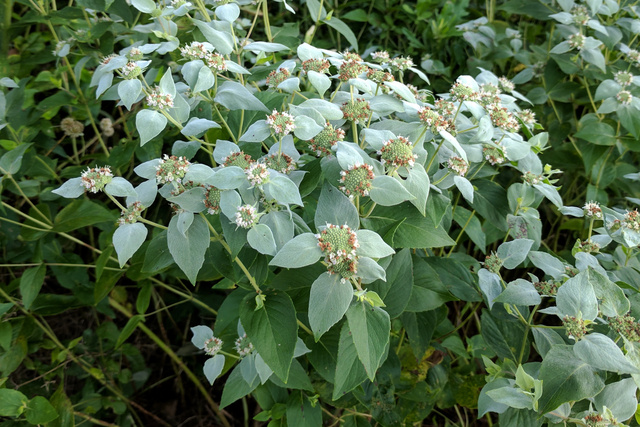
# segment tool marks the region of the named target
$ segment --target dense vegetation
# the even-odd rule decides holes
[[[473,1],[287,1],[7,0],[0,14],[0,243],[0,420],[7,425],[158,425],[379,426],[426,425],[583,426],[638,425],[637,390],[640,380],[640,218],[639,213],[640,87],[640,8],[632,2],[605,0]]]

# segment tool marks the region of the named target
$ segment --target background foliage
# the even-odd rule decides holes
[[[638,315],[640,220],[633,209],[640,200],[638,166],[637,36],[640,32],[637,6],[610,1],[404,2],[389,1],[228,3],[79,0],[68,2],[19,1],[4,2],[0,58],[0,171],[2,175],[0,325],[0,416],[6,425],[183,425],[420,425],[610,425],[616,421],[635,426],[640,363]],[[316,236],[326,224],[347,225],[357,234],[357,274],[330,275]],[[255,160],[284,153],[298,163],[298,171],[269,172],[269,181],[249,181],[240,166],[217,168],[241,149]],[[376,173],[369,193],[350,199],[341,190],[341,172],[365,163]],[[187,156],[191,169],[180,185],[156,178],[162,155]],[[412,147],[402,166],[380,162],[383,142],[406,136]],[[326,154],[309,145],[328,121],[345,130],[344,140]],[[193,41],[208,42],[221,54],[211,65],[180,51]],[[234,221],[238,205],[256,205],[261,223],[245,230]],[[84,188],[80,176],[84,171],[108,164],[115,178]],[[274,112],[291,112],[296,129],[285,137],[265,120]],[[359,124],[341,111],[342,104],[362,97],[370,104]],[[413,68],[375,61],[370,54],[381,50],[414,60]],[[219,188],[220,213],[210,216],[200,184]],[[304,59],[328,60],[329,74],[301,72]],[[155,86],[174,103],[165,110],[147,99]],[[224,342],[221,352],[203,351],[213,334]],[[376,76],[362,74],[367,69],[390,71],[395,81]],[[439,127],[426,120],[425,105],[438,112]],[[137,199],[147,208],[142,212],[120,213]],[[535,125],[521,112],[527,107],[535,113]]]

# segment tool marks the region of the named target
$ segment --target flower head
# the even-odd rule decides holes
[[[636,231],[640,231],[640,214],[637,209],[633,211],[627,211],[624,215],[623,226],[630,230]]]
[[[183,57],[188,60],[204,59],[210,51],[207,48],[203,43],[199,42],[195,41],[181,48],[180,47],[180,52]]]
[[[417,155],[413,154],[413,146],[407,138],[401,136],[384,142],[382,148],[376,152],[381,156],[381,163],[385,164],[389,164],[393,167],[410,167],[414,166]]]
[[[534,287],[541,296],[555,296],[559,287],[558,283],[554,281],[539,281],[533,283]]]
[[[585,217],[590,218],[601,219],[603,218],[602,211],[601,207],[600,207],[599,203],[592,201],[586,203],[583,207],[583,209]]]
[[[625,90],[620,90],[616,95],[616,99],[623,105],[629,105],[633,99],[633,95],[629,91]]]
[[[499,85],[501,89],[507,92],[512,92],[515,88],[515,84],[505,77],[503,76],[498,79]]]
[[[610,318],[608,320],[610,327],[630,341],[636,342],[640,342],[640,325],[635,318],[628,314],[626,315]]]
[[[221,72],[227,71],[227,66],[225,62],[224,57],[214,52],[210,52],[205,56],[204,60],[207,66],[211,69],[216,71]]]
[[[406,70],[414,65],[413,60],[409,57],[397,57],[390,60],[390,65],[392,69],[393,70],[402,72]]]
[[[357,235],[351,228],[346,225],[339,226],[328,223],[326,228],[316,235],[318,241],[318,245],[325,256],[325,261],[328,265],[328,272],[331,274],[340,274],[344,279],[353,276],[357,271],[357,259],[356,250],[359,246]]]
[[[165,154],[156,168],[156,181],[160,184],[164,184],[174,182],[180,183],[187,172],[189,168],[190,162],[185,157],[169,156]]]
[[[254,347],[247,337],[246,333],[236,339],[234,347],[236,351],[240,357],[244,357],[251,353],[254,349]]]
[[[574,23],[578,24],[583,26],[587,24],[590,19],[589,12],[586,6],[582,5],[575,5],[571,11],[572,16],[573,14],[573,19]]]
[[[126,56],[129,60],[133,62],[138,61],[143,59],[143,55],[142,51],[138,48],[137,47],[133,47],[127,52]]]
[[[348,170],[344,170],[340,172],[341,176],[340,181],[343,184],[338,188],[342,191],[351,199],[355,196],[368,196],[372,186],[372,180],[374,179],[373,166],[366,164],[359,164],[357,163],[349,167]]]
[[[499,274],[499,271],[503,264],[503,260],[498,257],[498,255],[492,252],[491,254],[486,256],[484,264],[484,267],[489,271],[496,274]]]
[[[362,123],[368,119],[370,114],[371,110],[369,102],[362,98],[357,98],[353,101],[348,101],[342,105],[341,109],[343,113],[343,118],[353,121],[355,123]]]
[[[136,223],[141,216],[142,211],[144,210],[144,206],[142,206],[141,202],[137,201],[129,205],[126,209],[121,211],[121,216],[118,220],[118,225],[121,226],[127,224],[131,224]]]
[[[157,86],[146,96],[146,101],[148,105],[157,109],[160,110],[171,108],[174,106],[173,96],[171,94],[165,93],[161,90],[159,86]]]
[[[309,141],[309,148],[316,152],[317,156],[327,155],[327,156],[332,154],[331,149],[340,141],[344,140],[345,132],[340,128],[334,128],[328,121],[323,130]]]
[[[276,87],[283,82],[288,78],[289,78],[291,74],[289,70],[285,68],[279,68],[278,70],[274,70],[267,76],[266,80],[266,84],[270,87],[278,88]]]
[[[479,99],[479,94],[473,90],[470,86],[465,85],[461,83],[455,83],[450,90],[451,99],[454,101],[475,101]]]
[[[84,125],[80,122],[76,120],[71,117],[67,117],[62,119],[60,123],[60,128],[64,131],[65,135],[73,138],[77,138],[83,135]]]
[[[223,159],[223,166],[237,166],[245,170],[250,167],[253,161],[250,155],[246,154],[242,151],[238,151],[240,152],[235,152],[231,154]]]
[[[483,157],[493,166],[501,164],[505,162],[506,158],[506,148],[496,143],[497,146],[491,145],[485,145],[483,148]]]
[[[588,331],[586,324],[584,320],[575,316],[570,316],[566,315],[562,320],[564,326],[566,330],[568,337],[573,339],[577,341],[584,337]]]
[[[85,191],[92,193],[97,193],[103,190],[106,185],[112,181],[113,175],[109,166],[102,166],[104,167],[89,168],[81,174],[81,184],[85,187]]]
[[[429,107],[422,107],[418,112],[419,120],[430,129],[432,133],[436,134],[442,131],[451,131],[455,129],[452,120],[446,118],[440,114],[435,110],[433,110]]]
[[[205,341],[204,344],[204,349],[203,347],[205,354],[206,354],[210,356],[214,356],[222,349],[223,341],[217,337],[213,336]]]
[[[367,71],[368,67],[364,64],[358,61],[354,60],[348,60],[343,62],[339,70],[339,79],[344,82],[348,81],[350,79],[356,78]]]
[[[544,177],[541,175],[536,174],[532,172],[526,172],[522,177],[524,182],[530,185],[533,185],[538,184],[542,181]]]
[[[120,71],[123,77],[127,80],[135,79],[142,74],[142,68],[135,62],[129,62],[124,66],[122,67]]]
[[[251,184],[251,188],[257,186],[261,186],[266,183],[269,177],[269,173],[267,167],[264,163],[258,162],[254,162],[244,171],[248,179]]]
[[[450,171],[454,173],[459,176],[464,176],[467,172],[469,167],[469,163],[462,158],[457,156],[451,156],[448,161],[447,165]]]
[[[292,115],[288,113],[284,112],[281,113],[274,109],[271,115],[268,115],[266,121],[272,130],[276,135],[286,136],[287,135],[295,130],[295,121]]]
[[[519,131],[520,125],[515,116],[504,107],[498,107],[493,109],[490,113],[490,117],[494,125],[505,131],[510,132],[514,132]]]
[[[328,60],[324,59],[310,59],[302,62],[302,69],[306,72],[313,71],[324,74],[329,72],[330,64]]]
[[[99,126],[104,136],[108,137],[113,136],[115,132],[113,127],[113,123],[111,119],[109,118],[104,118],[99,122]]]
[[[516,114],[525,125],[530,125],[535,124],[536,121],[534,112],[528,109],[524,109],[524,110],[517,112]]]
[[[633,82],[634,77],[633,74],[627,71],[619,71],[614,74],[614,78],[616,82],[620,85],[624,87],[631,85]]]
[[[220,210],[220,206],[221,190],[214,186],[206,186],[204,204],[207,209],[207,213],[211,215],[219,214]]]
[[[581,50],[584,46],[586,41],[586,37],[580,33],[576,33],[569,36],[568,40],[569,46],[573,49]]]
[[[379,85],[383,85],[384,82],[388,82],[395,81],[395,79],[391,73],[380,70],[370,69],[367,72],[367,77],[374,82]],[[381,86],[383,92],[388,92],[389,87],[385,86]]]
[[[238,207],[235,216],[235,222],[237,226],[247,229],[252,228],[256,223],[258,218],[257,211],[255,207],[251,205],[244,205]]]
[[[388,52],[386,51],[376,51],[371,54],[372,59],[379,63],[384,63],[389,61],[390,60],[390,56]]]
[[[264,163],[267,168],[275,170],[279,172],[287,174],[296,169],[296,164],[292,157],[283,153],[275,154],[269,155],[264,159]]]
[[[346,51],[341,53],[345,61],[351,61],[362,62],[362,59],[360,55],[354,52],[350,52]]]

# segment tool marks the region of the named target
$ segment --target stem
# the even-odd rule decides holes
[[[431,167],[440,149],[444,142],[444,138],[437,147],[437,148],[433,156],[425,169],[427,173]]]

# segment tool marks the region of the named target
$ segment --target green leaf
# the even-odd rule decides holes
[[[308,398],[301,392],[292,392],[287,401],[287,407],[286,411],[288,427],[318,427],[322,426],[322,408],[320,404],[312,405]]]
[[[198,27],[208,42],[211,43],[218,52],[223,55],[228,55],[233,51],[234,45],[233,37],[230,33],[212,28],[209,24],[192,18],[192,22]]]
[[[270,255],[276,255],[276,245],[272,231],[266,224],[257,224],[248,231],[247,236],[247,241],[252,248],[263,254]]]
[[[432,310],[441,306],[447,302],[457,300],[448,290],[433,267],[428,264],[420,257],[415,256],[412,258],[413,268],[413,284],[411,296],[404,311],[413,312],[420,312]]]
[[[104,190],[107,194],[118,197],[137,197],[137,194],[131,183],[130,183],[125,179],[121,177],[115,177],[105,186]]]
[[[395,255],[386,269],[386,281],[378,280],[372,283],[368,287],[369,290],[374,291],[381,297],[385,305],[385,310],[391,318],[396,318],[404,311],[411,297],[413,288],[413,270],[410,249],[404,249]],[[365,230],[358,230],[359,233]]]
[[[24,307],[28,310],[35,299],[38,295],[42,287],[46,273],[46,267],[44,263],[36,267],[25,270],[20,279],[20,290]]]
[[[237,110],[245,110],[269,112],[266,106],[247,89],[239,83],[231,81],[227,81],[219,86],[218,90],[214,99],[218,103],[222,105],[226,108],[232,111]]]
[[[248,50],[255,52],[270,52],[268,53],[283,51],[288,51],[292,49],[284,45],[279,43],[259,42],[253,42],[248,44],[243,49]]]
[[[469,237],[483,253],[486,253],[486,236],[483,230],[480,221],[477,216],[467,209],[461,206],[457,206],[454,212],[453,219],[459,226],[464,228],[464,231]]]
[[[382,206],[393,206],[414,198],[414,196],[403,186],[399,180],[386,175],[381,175],[375,177],[372,181],[372,186],[370,192],[370,196],[372,200]]]
[[[619,381],[607,384],[602,392],[595,397],[594,402],[598,411],[602,412],[605,406],[609,409],[618,420],[628,420],[636,412],[638,404],[636,396],[637,386],[632,378],[627,378]]]
[[[637,139],[640,138],[640,118],[638,114],[638,110],[634,106],[630,105],[624,105],[619,107],[616,111],[622,125],[629,132]]]
[[[609,278],[593,268],[589,267],[586,271],[582,273],[590,286],[593,287],[594,292],[599,301],[599,307],[602,314],[608,317],[615,317],[625,315],[630,309],[630,303],[623,291],[616,283],[612,282]]]
[[[155,10],[155,3],[151,0],[132,0],[130,4],[140,11],[144,13],[150,14],[151,13]]]
[[[423,216],[426,215],[426,205],[430,188],[430,179],[423,166],[419,164],[415,164],[410,170],[407,178],[402,183],[408,191],[408,192],[415,197],[409,200],[419,211]]]
[[[481,330],[482,336],[487,344],[494,350],[499,357],[516,361],[518,360],[519,354],[523,339],[523,332],[522,327],[519,323],[511,322],[501,322],[496,320],[488,311],[484,310],[481,317]]]
[[[318,125],[315,120],[307,116],[303,115],[299,115],[295,117],[295,125],[294,134],[298,139],[306,141],[311,139],[323,130],[323,126]]]
[[[87,226],[103,222],[115,222],[117,218],[115,214],[108,210],[100,204],[84,199],[79,199],[72,202],[59,212],[56,216],[54,222],[54,231],[59,232],[66,232],[87,227]]]
[[[144,322],[145,318],[144,315],[135,315],[130,318],[123,328],[119,335],[115,345],[116,349],[120,347],[131,335],[135,331],[137,327],[140,322]]]
[[[574,136],[594,144],[608,146],[615,145],[616,141],[615,130],[608,124],[600,122],[596,119],[583,124],[578,132],[576,132]]]
[[[12,336],[13,329],[10,322],[6,321],[0,323],[0,347],[7,351],[11,348]]]
[[[588,363],[595,368],[619,373],[620,374],[639,374],[640,370],[627,361],[621,349],[615,343],[612,339],[599,333],[590,333],[577,342],[573,348],[575,353],[579,358]]]
[[[224,367],[225,361],[225,356],[221,354],[217,354],[213,357],[208,359],[205,363],[203,367],[203,371],[207,379],[212,386],[215,380],[221,373]]]
[[[132,79],[130,80],[124,80],[119,83],[117,88],[119,97],[126,108],[130,111],[133,104],[137,101],[139,96],[142,91],[142,82],[138,79]]]
[[[156,111],[148,109],[143,109],[136,114],[136,128],[140,136],[140,145],[143,145],[160,134],[165,129],[168,119],[160,113]]]
[[[545,328],[541,328],[533,327],[532,331],[538,353],[544,358],[551,348],[555,345],[559,344],[563,345],[565,342],[561,335],[553,329]]]
[[[317,72],[312,70],[307,71],[307,76],[311,84],[316,90],[320,96],[324,96],[325,92],[329,89],[331,85],[331,81],[328,76],[322,73]]]
[[[354,49],[355,52],[359,51],[357,39],[355,35],[348,25],[339,19],[335,17],[330,18],[322,19],[322,23],[323,22],[338,31],[340,34],[344,36]]]
[[[490,222],[494,226],[503,231],[507,231],[506,215],[509,214],[508,207],[507,194],[505,189],[495,182],[482,179],[475,179],[474,184],[477,189],[474,196],[474,200],[472,206],[482,217]]]
[[[378,368],[383,362],[382,358],[385,354],[385,349],[389,342],[389,336],[391,324],[388,313],[378,307],[371,307],[369,303],[355,301],[351,306],[346,313],[350,331],[358,356],[364,367],[370,380],[373,381]]]
[[[237,365],[231,372],[225,383],[220,402],[220,409],[222,409],[239,399],[249,394],[260,384],[260,380],[258,376],[255,377],[254,381],[250,384],[246,382],[243,376],[239,365]]]
[[[136,311],[140,314],[145,314],[150,304],[151,294],[154,287],[149,283],[145,283],[141,288],[136,301]]]
[[[122,268],[126,263],[142,245],[144,242],[148,233],[147,228],[141,223],[135,223],[133,224],[124,224],[118,227],[114,233],[113,238],[113,244],[117,254],[120,268]]]
[[[152,238],[145,253],[145,257],[142,268],[142,272],[151,273],[155,273],[160,271],[174,263],[173,258],[169,250],[167,242],[167,231],[164,230]]]
[[[272,172],[268,182],[264,187],[266,193],[277,201],[282,204],[297,204],[295,205],[304,206],[300,196],[298,188],[294,182],[287,176]]]
[[[380,236],[376,232],[369,230],[364,229],[356,231],[358,242],[360,246],[356,250],[357,255],[375,258],[382,258],[394,254],[395,252],[390,246],[386,244]]]
[[[178,227],[178,217],[174,216],[171,220],[167,232],[167,242],[169,250],[175,262],[187,276],[191,283],[195,284],[198,272],[201,268],[204,262],[204,255],[210,243],[209,229],[204,219],[199,216],[195,216],[192,224],[184,235],[180,231]]]
[[[33,145],[32,143],[24,143],[20,145],[4,154],[0,159],[0,172],[5,175],[11,175],[16,174],[19,170],[22,164],[23,155],[27,149]]]
[[[210,129],[215,129],[221,127],[217,123],[211,120],[200,118],[193,117],[189,121],[180,132],[185,136],[197,136],[205,132]]]
[[[498,247],[497,254],[499,258],[503,261],[503,266],[508,269],[514,269],[526,259],[528,253],[534,242],[529,239],[517,239],[515,240],[503,243]]]
[[[15,417],[21,415],[27,405],[28,401],[27,397],[22,393],[16,390],[3,388],[4,389],[0,389],[0,416],[9,417]]]
[[[316,263],[322,256],[322,252],[318,245],[318,241],[313,233],[304,233],[295,237],[291,240],[287,242],[271,261],[269,264],[289,268],[299,268]]]
[[[603,373],[574,355],[573,347],[565,345],[554,345],[543,360],[540,370],[539,379],[543,381],[544,388],[542,396],[539,401],[539,413],[545,413],[555,409],[565,402],[577,401],[597,395],[605,386]]]
[[[231,23],[235,21],[239,17],[240,11],[239,6],[235,3],[229,3],[231,4],[226,4],[216,7],[215,12],[216,16],[220,19],[227,22]]]
[[[364,382],[367,378],[367,373],[362,363],[359,359],[349,326],[349,322],[344,322],[340,332],[340,336],[337,357],[332,398],[335,401]]]
[[[76,198],[84,194],[85,188],[82,184],[82,179],[79,177],[73,178],[63,183],[61,186],[54,190],[52,190],[52,193],[57,194],[65,198]]]
[[[312,284],[309,297],[309,307],[308,311],[309,323],[314,334],[316,341],[335,324],[342,319],[345,313],[349,307],[353,298],[353,288],[349,281],[342,282],[340,275],[336,274],[331,275],[327,272],[320,275]]]
[[[318,206],[315,213],[314,222],[317,228],[326,226],[326,224],[340,225],[347,224],[352,230],[357,230],[360,225],[359,216],[356,208],[350,201],[348,197],[331,185],[325,182],[318,200]]]
[[[287,383],[282,382],[277,376],[273,375],[269,376],[269,381],[284,389],[285,388],[299,390],[306,390],[311,392],[315,391],[306,371],[302,366],[299,361],[294,359],[292,363]]]
[[[524,306],[540,304],[541,298],[532,283],[522,279],[517,279],[514,281],[509,283],[506,288],[498,297],[494,299],[494,302],[499,302]]]
[[[557,258],[550,254],[544,252],[534,251],[530,251],[528,255],[530,261],[538,268],[544,271],[548,275],[552,277],[558,281],[565,272],[564,264]]]
[[[290,297],[285,292],[265,293],[266,298],[261,308],[256,308],[255,295],[250,294],[245,297],[240,307],[240,320],[251,342],[264,360],[279,378],[286,383],[288,378],[296,344],[297,336],[296,310]]]

